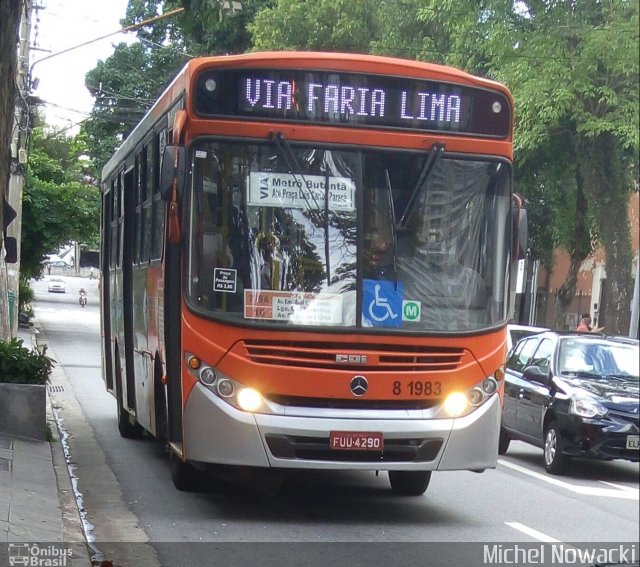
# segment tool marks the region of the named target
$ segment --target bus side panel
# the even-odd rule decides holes
[[[151,357],[150,366],[150,377],[148,395],[148,401],[151,415],[152,427],[151,431],[157,434],[156,421],[161,412],[166,413],[166,392],[164,397],[160,396],[165,388],[162,383],[158,384],[165,372],[164,367],[164,348],[162,336],[164,323],[164,307],[163,292],[164,288],[163,267],[162,262],[153,262],[147,272],[146,284],[147,288],[147,347]]]
[[[135,396],[136,416],[138,423],[148,431],[152,431],[153,385],[153,365],[148,346],[148,329],[149,325],[148,312],[147,281],[149,269],[145,262],[134,267],[132,275],[133,347],[133,359],[135,382]]]

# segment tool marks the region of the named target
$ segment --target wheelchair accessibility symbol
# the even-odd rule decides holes
[[[399,282],[397,285],[393,282],[378,280],[372,280],[364,279],[363,312],[363,318],[369,322],[371,326],[392,327],[401,327],[402,321],[402,309],[403,285]]]

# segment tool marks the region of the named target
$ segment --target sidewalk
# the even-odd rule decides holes
[[[31,565],[34,557],[46,558],[52,564],[67,567],[85,567],[91,565],[90,555],[64,454],[63,444],[53,412],[51,396],[48,396],[47,417],[54,438],[52,442],[27,439],[0,434],[0,567],[12,565]],[[18,335],[27,347],[35,344],[35,330],[31,328],[20,328]]]

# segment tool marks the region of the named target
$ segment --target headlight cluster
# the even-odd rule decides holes
[[[461,417],[470,413],[476,408],[480,406],[498,391],[499,384],[504,378],[504,370],[501,368],[496,371],[493,376],[487,377],[480,383],[473,386],[465,391],[450,393],[444,401],[444,411],[451,417]]]
[[[606,416],[608,412],[607,408],[595,400],[585,398],[573,397],[570,404],[569,412],[570,414],[585,418],[601,418]]]
[[[260,410],[264,405],[264,401],[262,395],[256,390],[245,386],[221,373],[221,372],[208,365],[192,354],[187,353],[186,357],[187,365],[190,371],[202,384],[219,397],[238,409],[249,412],[254,412]]]

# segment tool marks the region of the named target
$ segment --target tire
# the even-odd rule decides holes
[[[501,427],[499,437],[498,454],[503,455],[507,453],[510,443],[511,439],[505,430]]]
[[[201,490],[203,483],[203,474],[188,463],[181,460],[179,456],[170,450],[170,463],[172,480],[176,489],[185,492],[191,492]]]
[[[136,420],[127,411],[122,408],[121,403],[118,403],[118,429],[121,436],[126,439],[138,439],[142,437],[144,430]]]
[[[419,496],[423,494],[429,486],[431,475],[431,471],[388,471],[391,488],[394,494],[405,496]]]
[[[168,440],[168,412],[165,397],[164,386],[161,381],[160,373],[156,368],[154,375],[156,429],[156,439],[163,444],[167,444]]]
[[[562,453],[561,448],[561,436],[557,422],[552,422],[546,427],[544,435],[544,461],[546,470],[551,474],[561,474],[565,469],[569,460],[567,456]]]

